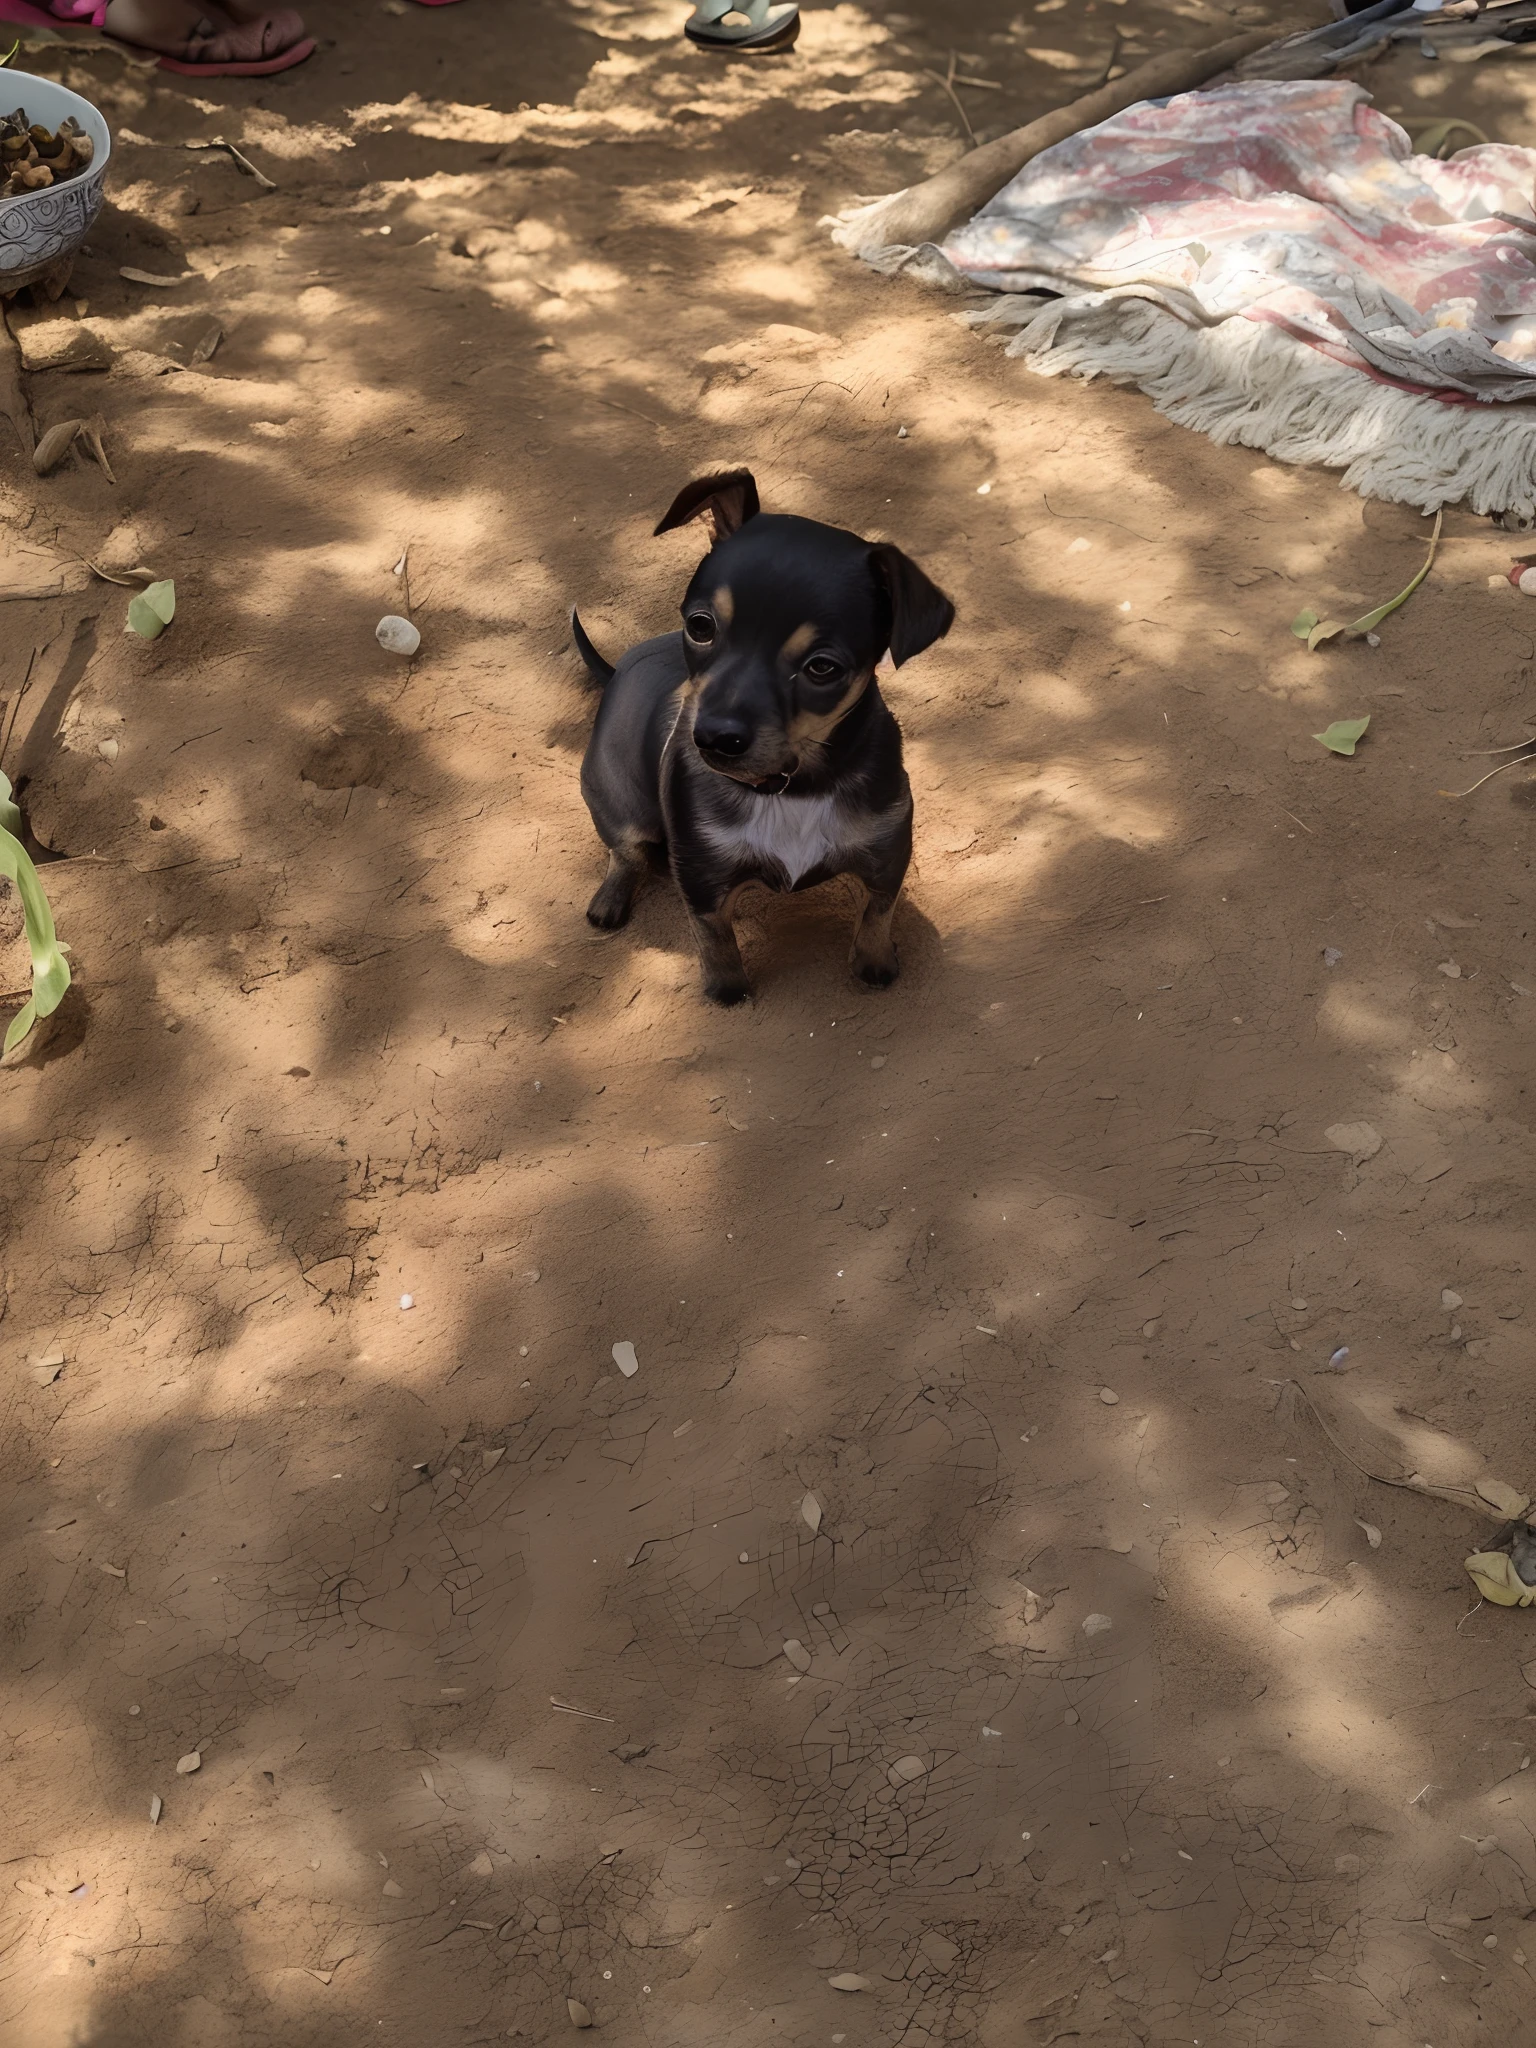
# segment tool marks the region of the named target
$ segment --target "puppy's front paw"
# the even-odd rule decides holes
[[[619,929],[628,922],[633,905],[633,891],[626,887],[615,888],[606,881],[595,894],[586,911],[587,922],[597,929],[607,931]]]
[[[861,954],[856,950],[850,959],[854,977],[868,986],[882,988],[890,986],[899,977],[900,967],[895,951],[891,949],[880,954]]]
[[[749,998],[751,992],[749,984],[743,975],[726,975],[704,979],[703,992],[708,1001],[724,1007],[734,1006]]]

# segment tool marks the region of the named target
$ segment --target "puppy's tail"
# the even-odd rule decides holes
[[[592,680],[601,688],[605,688],[615,673],[614,667],[600,655],[585,630],[574,606],[570,615],[571,630],[575,646]]]

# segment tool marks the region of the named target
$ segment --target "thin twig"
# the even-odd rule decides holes
[[[1536,744],[1536,739],[1528,738],[1526,740],[1506,746],[1491,749],[1463,750],[1465,758],[1494,757],[1501,755],[1518,753]]]
[[[598,402],[610,407],[624,411],[650,424],[659,431],[667,431],[665,424],[638,410],[621,402],[598,396]]]
[[[0,764],[3,764],[5,751],[13,735],[16,721],[20,706],[29,686],[38,651],[34,645],[29,657],[26,671],[16,697],[11,707],[5,733],[0,739]]]
[[[1316,836],[1313,828],[1307,825],[1298,817],[1283,806],[1279,806],[1288,817],[1302,829],[1312,836]]]
[[[595,1720],[612,1723],[615,1717],[595,1713],[575,1707],[560,1701],[553,1696],[549,1696],[550,1704],[555,1710]]]
[[[942,76],[923,67],[923,74],[941,87],[946,93],[955,107],[973,149],[977,140],[965,109],[954,90],[953,85],[955,58],[951,51],[948,78]]]
[[[1536,754],[1536,741],[1526,743],[1525,751],[1486,774],[1467,789],[1459,792],[1442,789],[1438,792],[1442,797],[1457,798],[1469,796],[1484,785],[1488,781]]]

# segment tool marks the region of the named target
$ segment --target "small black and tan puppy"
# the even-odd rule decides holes
[[[655,530],[659,535],[697,517],[707,522],[714,543],[692,578],[682,605],[683,631],[641,642],[612,667],[597,653],[573,610],[575,646],[604,693],[581,772],[581,791],[610,858],[607,874],[586,912],[594,927],[613,930],[626,922],[648,869],[670,867],[687,906],[702,956],[705,995],[724,1005],[750,993],[732,922],[739,893],[753,881],[778,891],[803,889],[848,872],[868,891],[850,954],[854,975],[872,986],[888,986],[899,972],[890,924],[912,851],[912,801],[897,723],[881,697],[874,670],[887,650],[898,666],[946,634],[955,616],[951,602],[900,549],[804,518],[761,514],[755,479],[744,469],[696,480],[682,491]]]

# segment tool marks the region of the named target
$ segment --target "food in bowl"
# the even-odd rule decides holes
[[[0,199],[30,193],[63,183],[85,171],[94,160],[95,148],[92,139],[73,117],[66,117],[55,131],[29,120],[26,111],[20,108],[0,118]]]

